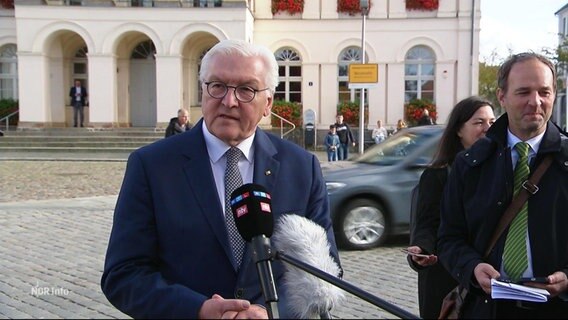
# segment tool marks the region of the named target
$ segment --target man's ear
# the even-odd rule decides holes
[[[270,116],[271,112],[272,104],[273,106],[273,97],[269,97],[267,100],[267,103],[265,107],[264,108],[263,116],[265,117]]]
[[[497,88],[496,92],[496,96],[499,103],[502,108],[506,109],[506,107],[504,101],[505,93],[501,88]]]

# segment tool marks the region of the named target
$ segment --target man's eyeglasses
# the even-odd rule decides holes
[[[218,99],[223,99],[228,92],[229,87],[230,88],[234,89],[234,94],[237,100],[241,102],[246,103],[250,102],[254,99],[257,92],[268,90],[270,88],[260,89],[255,89],[248,86],[240,85],[242,86],[230,86],[222,82],[218,81],[212,81],[208,82],[205,82],[208,94],[212,97]]]

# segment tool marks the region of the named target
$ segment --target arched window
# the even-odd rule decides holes
[[[198,96],[197,94],[199,104],[201,104],[202,100],[203,89],[201,83],[200,78],[199,80],[199,75],[201,71],[201,66],[203,58],[205,55],[211,48],[207,48],[209,49],[204,50],[199,57],[198,62],[198,71],[197,84],[197,88]]]
[[[18,81],[17,58],[16,54],[17,50],[17,46],[13,44],[9,44],[0,48],[0,99],[11,99],[18,100]]]
[[[73,58],[73,63],[72,61],[73,69],[73,75],[72,73],[73,82],[74,84],[76,80],[80,80],[82,85],[83,86],[88,89],[88,63],[87,56],[88,50],[85,45],[77,50]]]
[[[427,99],[435,103],[434,85],[435,75],[435,56],[433,51],[429,48],[425,46],[420,45],[414,47],[409,50],[405,58],[405,103],[406,103],[413,99]]]
[[[302,101],[302,65],[301,58],[295,50],[288,48],[279,49],[275,54],[275,56],[279,66],[279,84],[276,90],[274,98],[276,100],[282,100],[301,103]]]
[[[349,89],[348,84],[348,71],[350,63],[361,63],[361,49],[358,47],[349,47],[341,51],[338,63],[338,102],[349,101],[360,101],[361,93],[361,89]],[[366,59],[367,62],[367,56]]]
[[[133,50],[131,55],[131,59],[155,59],[156,50],[155,46],[151,40],[147,40],[147,41],[140,42]]]

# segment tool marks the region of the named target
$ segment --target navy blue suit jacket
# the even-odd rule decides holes
[[[256,269],[248,246],[238,274],[232,267],[232,257],[221,206],[215,184],[203,134],[201,120],[193,130],[158,141],[133,152],[129,157],[124,179],[115,209],[114,218],[101,284],[103,292],[111,303],[121,311],[135,318],[196,318],[202,303],[216,293],[226,298],[242,298],[258,304],[264,303]],[[297,214],[311,219],[327,230],[332,256],[340,263],[332,230],[327,193],[319,162],[315,156],[294,144],[257,129],[254,141],[254,173],[253,182],[265,186],[272,196],[272,208],[275,222],[283,214]],[[279,297],[280,317],[292,316],[285,309],[286,289],[282,283],[283,265],[274,261],[272,265]]]
[[[81,106],[85,106],[86,104],[86,98],[88,95],[87,91],[85,87],[81,86],[81,95],[80,100]],[[69,95],[71,98],[70,102],[72,106],[75,106],[76,99],[75,101],[76,87],[74,86],[73,85],[70,89]]]

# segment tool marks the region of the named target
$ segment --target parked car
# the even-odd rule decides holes
[[[338,246],[345,249],[367,249],[379,246],[391,235],[408,234],[409,228],[411,193],[413,187],[418,183],[421,173],[432,160],[443,131],[443,125],[431,125],[407,128],[398,132],[379,144],[372,146],[362,154],[349,161],[331,162],[322,163],[322,168],[328,191],[335,234]]]

